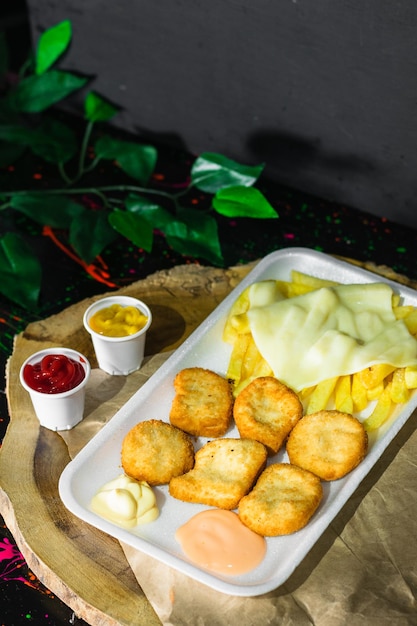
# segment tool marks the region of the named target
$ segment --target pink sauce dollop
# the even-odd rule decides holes
[[[86,375],[82,364],[67,356],[60,354],[51,354],[43,357],[41,361],[32,365],[28,364],[24,367],[23,375],[24,379],[28,386],[37,391],[42,393],[53,394],[61,393],[72,389],[79,385]]]
[[[240,520],[237,514],[229,510],[215,509],[210,509],[198,513],[176,531],[176,537],[184,552],[191,561],[202,568],[224,575],[235,576],[250,571],[259,565],[265,557],[266,551],[266,543],[265,539],[245,526]]]

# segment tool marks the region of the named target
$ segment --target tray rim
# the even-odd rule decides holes
[[[94,515],[77,501],[70,489],[71,481],[82,466],[83,461],[100,448],[108,438],[108,433],[122,425],[125,420],[125,414],[150,387],[155,376],[161,378],[179,364],[188,352],[217,322],[220,315],[227,311],[238,295],[250,284],[256,281],[263,272],[282,258],[303,257],[313,258],[337,268],[348,270],[361,278],[360,283],[375,282],[383,282],[389,284],[404,297],[417,298],[417,291],[390,279],[322,252],[305,248],[296,247],[283,249],[267,254],[225,298],[216,308],[151,377],[114,415],[108,423],[97,433],[65,468],[59,479],[59,494],[64,505],[75,515],[93,526],[159,560],[206,585],[218,591],[237,596],[251,597],[269,592],[283,584],[305,557],[349,498],[364,479],[415,409],[417,405],[417,396],[413,397],[387,429],[373,444],[372,455],[368,455],[357,469],[352,472],[344,483],[338,496],[326,510],[328,520],[326,525],[319,528],[319,533],[311,533],[308,540],[294,560],[292,568],[285,571],[285,576],[243,585],[234,583],[232,577],[229,582],[201,569],[194,565],[167,553],[165,549],[152,545],[147,541],[99,517]]]

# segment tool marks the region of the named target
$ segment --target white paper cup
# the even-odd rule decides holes
[[[62,347],[56,347],[43,350],[33,354],[23,363],[20,372],[20,381],[22,385],[30,395],[32,401],[33,407],[41,425],[53,431],[67,430],[71,429],[83,419],[85,400],[85,388],[89,378],[91,369],[87,358],[76,350]],[[81,364],[84,370],[84,378],[77,386],[70,390],[58,393],[46,393],[34,390],[29,386],[24,377],[24,369],[27,364],[34,365],[42,360],[43,357],[52,354],[61,354],[73,359]]]
[[[84,315],[83,320],[85,328],[91,336],[99,368],[112,375],[126,375],[139,369],[143,361],[146,338],[146,334],[152,322],[152,315],[150,310],[146,304],[140,300],[129,296],[109,296],[98,301],[89,306]],[[111,337],[100,334],[96,332],[90,327],[89,322],[90,318],[101,309],[109,307],[114,304],[118,304],[122,306],[132,306],[137,308],[147,317],[147,321],[144,327],[134,334],[120,337]]]

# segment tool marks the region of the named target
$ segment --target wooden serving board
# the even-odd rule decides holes
[[[153,626],[161,623],[134,576],[117,541],[72,516],[63,505],[58,494],[58,478],[70,459],[66,443],[60,435],[40,427],[32,409],[29,397],[19,384],[19,370],[26,357],[40,349],[54,345],[73,347],[85,354],[94,368],[96,364],[90,337],[83,327],[82,319],[84,311],[95,298],[90,298],[70,307],[60,313],[40,322],[30,324],[15,340],[14,349],[7,366],[7,393],[10,416],[10,423],[0,453],[0,510],[29,566],[42,582],[89,624],[105,626]],[[138,297],[147,302],[153,313],[153,323],[147,339],[146,355],[156,355],[177,348],[255,265],[251,264],[224,270],[188,265],[156,273],[117,292]],[[384,268],[368,265],[367,268],[401,282],[411,283]]]
[[[10,422],[0,453],[0,510],[29,566],[42,582],[67,604],[80,617],[90,624],[150,626],[161,623],[139,586],[117,541],[72,516],[62,504],[58,494],[58,478],[70,459],[67,447],[61,436],[40,426],[33,412],[28,394],[22,388],[19,381],[20,367],[27,356],[41,349],[55,345],[75,348],[87,356],[93,368],[97,367],[91,340],[82,323],[83,313],[94,297],[74,305],[47,319],[28,325],[24,332],[15,337],[14,351],[7,364],[7,388]],[[145,356],[173,350],[195,329],[254,266],[250,265],[224,270],[187,265],[154,274],[117,292],[124,295],[132,295],[146,301],[153,313],[153,322],[148,334]]]

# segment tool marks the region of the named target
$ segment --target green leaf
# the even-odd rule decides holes
[[[72,37],[72,30],[70,21],[66,20],[61,22],[45,31],[39,38],[36,54],[35,65],[36,74],[40,75],[50,68],[67,49]]]
[[[92,122],[101,122],[110,120],[118,111],[118,109],[94,92],[90,92],[86,97],[84,104],[86,119]]]
[[[0,292],[6,297],[23,307],[29,309],[36,307],[39,297],[42,273],[41,266],[39,260],[24,238],[15,233],[9,232],[0,239]]]
[[[68,228],[72,222],[73,218],[80,215],[87,210],[81,205],[74,202],[65,196],[58,194],[45,194],[41,193],[17,193],[12,196],[10,202],[10,206],[24,214],[38,223],[56,228]]]
[[[227,217],[237,218],[238,217],[264,219],[277,218],[278,214],[270,204],[262,193],[257,188],[237,186],[218,191],[213,199],[212,204],[217,213]]]
[[[98,140],[95,145],[95,152],[97,157],[117,161],[124,172],[137,180],[143,185],[147,183],[154,170],[158,154],[154,147],[147,145],[119,140],[113,138],[106,135]]]
[[[223,259],[218,234],[217,224],[215,220],[212,216],[195,212],[194,210],[184,209],[178,212],[179,219],[171,220],[165,230],[165,234],[167,242],[174,250],[186,256],[191,256],[197,258],[204,258],[214,265],[223,266]]]
[[[125,204],[127,211],[140,215],[144,219],[155,229],[164,230],[166,226],[173,218],[171,213],[151,200],[136,194],[129,194],[125,200]]]
[[[10,101],[15,110],[28,113],[39,113],[67,97],[74,92],[80,89],[87,83],[88,79],[71,73],[57,70],[53,70],[40,75],[33,75],[22,80],[18,85],[16,89],[10,96]]]
[[[153,229],[151,224],[140,214],[127,212],[122,210],[116,209],[109,215],[109,221],[112,227],[119,233],[125,237],[137,247],[142,248],[148,252],[151,252],[153,243]]]
[[[75,134],[70,128],[58,121],[51,119],[45,118],[37,129],[33,129],[18,124],[0,125],[0,140],[6,141],[11,144],[30,147],[34,153],[51,163],[64,163],[74,156],[78,148]]]
[[[29,128],[23,126],[19,124],[0,124],[0,140],[7,141],[16,144],[28,146],[36,139],[36,130]]]
[[[47,162],[56,164],[61,163],[65,163],[71,159],[76,153],[78,149],[78,145],[76,135],[72,129],[59,121],[48,118],[45,118],[37,129],[36,133],[30,143],[30,147],[35,154],[43,158]]]
[[[86,263],[90,263],[111,243],[118,237],[110,225],[108,219],[108,212],[100,211],[85,210],[74,218],[71,224],[69,234],[69,241],[79,255]]]
[[[233,186],[240,185],[250,187],[255,183],[264,169],[264,165],[252,166],[242,165],[219,154],[206,152],[199,156],[193,164],[191,171],[191,181],[192,185],[207,193],[214,193],[221,189]]]

